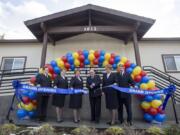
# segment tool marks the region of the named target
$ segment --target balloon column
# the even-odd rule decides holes
[[[142,89],[147,90],[157,90],[155,83],[155,82],[148,77],[145,71],[142,70],[142,68],[133,63],[132,63],[125,57],[120,57],[120,56],[113,53],[108,53],[103,50],[80,50],[76,52],[69,52],[65,55],[56,59],[51,61],[50,64],[46,64],[45,67],[49,68],[49,73],[52,79],[53,80],[57,74],[59,74],[62,69],[71,70],[71,71],[75,70],[76,66],[82,68],[88,66],[92,67],[96,66],[100,67],[104,67],[108,64],[112,65],[113,69],[116,69],[119,64],[123,65],[125,68],[126,72],[128,72],[136,83],[136,86]],[[144,112],[144,118],[146,121],[151,122],[154,120],[158,122],[163,122],[165,119],[165,115],[161,108],[162,100],[162,99],[161,95],[149,95],[147,96],[141,96],[141,101],[142,99],[141,105],[140,105]],[[28,108],[26,107],[25,111],[26,113],[22,113],[22,110],[19,112],[23,117],[28,111],[32,111],[32,105],[34,105],[30,102],[33,101],[29,96],[25,96],[24,98],[24,102],[22,106],[26,105],[26,103],[30,104]],[[34,84],[35,80],[32,78],[30,83]],[[39,71],[42,72],[44,71]]]
[[[27,91],[22,91],[18,92],[18,96],[17,94],[19,101],[19,102],[17,106],[18,106],[17,115],[19,119],[28,118],[26,117],[32,118],[36,116],[36,106],[37,108],[36,94],[35,92],[26,90]],[[36,81],[35,77],[32,77],[30,81],[31,83],[35,83],[35,79]]]

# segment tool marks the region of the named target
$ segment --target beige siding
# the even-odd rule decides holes
[[[132,62],[135,62],[133,43],[129,43],[128,45],[124,45],[124,43],[120,40],[106,36],[105,36],[98,34],[88,33],[90,34],[83,34],[62,40],[57,42],[56,46],[48,45],[47,56],[46,62],[50,62],[51,60],[64,55],[68,52],[72,52],[76,51],[80,49],[88,49],[88,50],[92,49],[96,50],[97,49],[102,49],[107,51],[108,52],[113,52],[120,55],[121,56],[125,56],[129,58]],[[140,44],[140,49],[142,65],[151,65],[163,71],[164,71],[164,69],[161,55],[164,54],[180,54],[180,42],[176,41],[140,41],[139,46]],[[0,61],[3,56],[27,56],[27,62],[26,67],[39,67],[40,63],[41,52],[42,46],[38,43],[18,43],[20,44],[14,43],[0,43]],[[180,79],[180,73],[176,73],[174,74],[170,74]]]

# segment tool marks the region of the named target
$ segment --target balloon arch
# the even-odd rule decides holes
[[[100,67],[104,67],[108,64],[112,65],[113,69],[115,70],[119,64],[123,65],[125,67],[125,71],[130,74],[133,79],[138,87],[145,90],[158,90],[158,89],[155,84],[155,82],[148,77],[146,72],[142,70],[142,68],[131,62],[125,57],[121,57],[118,55],[114,53],[110,53],[106,52],[103,50],[89,50],[91,51],[85,50],[80,50],[78,51],[73,53],[69,52],[64,56],[55,60],[52,60],[50,63],[45,65],[49,70],[49,75],[51,76],[52,80],[56,77],[56,75],[60,73],[62,69],[70,70],[71,71],[76,70],[74,69],[78,67],[82,68],[88,66],[92,67],[96,66]],[[144,119],[148,122],[156,121],[159,122],[163,122],[165,119],[165,114],[161,107],[162,103],[162,95],[156,94],[154,95],[149,95],[145,96],[141,95],[137,95],[141,102],[140,107],[144,113]],[[22,97],[22,101],[18,105],[19,110],[17,112],[18,117],[21,118],[28,116],[30,117],[34,117],[36,113],[35,112],[37,104],[35,97],[31,92],[23,94],[26,95]],[[30,83],[33,84],[36,82],[35,77],[30,78]],[[40,74],[44,71],[40,70]]]

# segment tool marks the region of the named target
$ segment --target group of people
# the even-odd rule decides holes
[[[118,109],[118,119],[121,125],[124,121],[123,116],[123,106],[124,104],[127,112],[127,121],[129,125],[132,125],[132,118],[131,99],[131,95],[129,94],[114,90],[114,88],[108,86],[115,84],[121,87],[127,87],[134,86],[134,82],[130,74],[126,73],[124,68],[121,64],[117,68],[117,72],[115,73],[112,72],[112,66],[110,65],[105,66],[106,73],[103,74],[103,78],[96,74],[93,68],[90,69],[89,74],[86,81],[86,86],[89,91],[89,97],[91,113],[91,121],[94,122],[99,123],[101,115],[101,97],[103,93],[105,96],[106,107],[110,112],[111,116],[111,120],[106,124],[112,125],[116,124],[116,113]],[[44,68],[44,74],[37,75],[36,80],[36,84],[42,87],[51,87],[67,89],[71,90],[76,89],[83,89],[83,80],[78,69],[75,70],[75,75],[71,79],[68,85],[68,80],[66,76],[66,71],[62,70],[60,74],[56,76],[54,81],[52,84],[51,78],[48,74],[48,68]],[[74,123],[80,123],[80,110],[82,107],[82,93],[77,94],[71,94],[70,97],[69,108],[73,109]],[[63,122],[63,110],[66,94],[54,94],[52,98],[52,105],[56,107],[57,122]],[[39,93],[37,97],[38,103],[38,119],[43,122],[46,118],[46,117],[49,94]]]

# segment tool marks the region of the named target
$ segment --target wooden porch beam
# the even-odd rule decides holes
[[[44,33],[47,31],[47,28],[43,22],[40,24],[40,26],[41,28]],[[55,42],[47,32],[47,34],[48,39],[54,46],[55,44]]]
[[[49,34],[63,34],[78,33],[94,32],[101,33],[130,33],[134,32],[134,28],[129,26],[62,26],[64,27],[60,26],[58,27],[56,27],[48,28],[47,31]]]
[[[128,34],[130,35],[125,39],[124,44],[127,45],[129,41],[133,38],[133,33],[130,33],[132,34]],[[140,26],[140,22],[138,22],[134,25],[134,29],[136,32],[139,26]]]
[[[134,32],[133,33],[133,42],[135,55],[136,63],[138,66],[141,66],[141,62],[140,55],[138,42],[137,35],[136,31]]]

